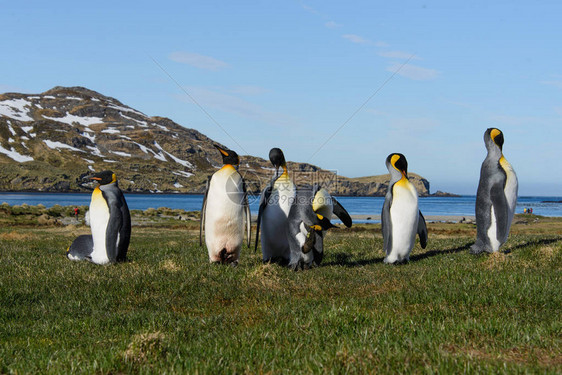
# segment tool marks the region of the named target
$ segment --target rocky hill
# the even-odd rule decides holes
[[[180,126],[168,118],[148,116],[112,98],[82,87],[57,87],[40,94],[28,94],[10,93],[0,94],[0,191],[30,191],[71,192],[90,191],[89,186],[84,184],[83,177],[95,171],[111,169],[119,176],[121,188],[128,192],[157,192],[200,193],[204,191],[207,178],[222,165],[222,159],[213,145],[217,143],[196,130]],[[302,185],[315,181],[324,184],[339,195],[385,195],[390,175],[351,178],[337,176],[332,172],[309,164],[289,162],[288,166],[297,184]],[[271,178],[273,170],[268,160],[244,154],[241,158],[240,172],[247,178],[251,191],[259,192]],[[429,196],[429,181],[412,173],[411,178],[421,196]]]

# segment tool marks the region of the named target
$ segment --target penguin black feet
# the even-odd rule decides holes
[[[232,266],[235,267],[238,265],[238,257],[236,252],[231,252],[229,253],[226,248],[223,248],[218,254],[217,260],[213,260],[212,263],[217,264],[227,264]]]
[[[469,252],[470,254],[477,255],[485,253],[493,253],[492,249],[491,249],[484,245],[480,244],[477,242],[471,246]]]
[[[478,246],[475,244],[473,244],[470,248],[469,253],[474,255],[478,255],[484,252],[484,249],[479,246]]]
[[[315,262],[309,263],[304,262],[304,260],[300,259],[297,263],[291,264],[288,265],[288,268],[296,272],[296,271],[307,270],[317,267],[317,265]]]
[[[273,264],[277,264],[284,267],[289,265],[289,260],[283,257],[273,257],[263,261],[264,264],[273,263]]]
[[[383,259],[383,263],[387,264],[396,265],[401,265],[408,264],[409,262],[409,256],[405,257],[401,259],[396,258],[390,259],[389,256],[388,256]]]

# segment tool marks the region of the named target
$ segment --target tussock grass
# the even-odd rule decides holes
[[[514,225],[510,239],[499,254],[473,256],[467,253],[476,232],[471,224],[429,224],[430,242],[424,251],[416,245],[409,264],[393,266],[383,264],[382,239],[378,225],[359,225],[354,231],[334,230],[326,236],[326,257],[321,267],[296,273],[272,264],[262,264],[260,254],[244,248],[238,268],[209,264],[206,250],[198,247],[196,222],[153,227],[134,227],[129,254],[130,261],[109,267],[68,261],[63,254],[74,237],[88,230],[82,227],[55,227],[5,226],[0,229],[0,373],[392,373],[560,373],[562,369],[562,323],[559,315],[562,302],[562,219],[542,219]]]

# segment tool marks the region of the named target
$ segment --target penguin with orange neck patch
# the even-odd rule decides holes
[[[324,188],[317,184],[313,184],[312,188],[300,188],[297,192],[296,198],[291,208],[288,219],[288,239],[290,247],[290,257],[288,267],[293,270],[308,269],[320,265],[324,255],[323,239],[326,231],[334,226],[330,221],[334,213],[343,223],[348,228],[352,226],[352,220],[345,208]]]
[[[200,245],[202,245],[203,229],[205,233],[205,241],[209,256],[210,262],[215,263],[237,265],[244,239],[244,222],[246,223],[248,247],[251,241],[251,220],[245,185],[243,178],[238,171],[239,157],[234,151],[215,145],[221,154],[223,161],[223,167],[212,175],[208,183],[201,212],[200,233]]]
[[[485,252],[493,253],[498,251],[501,245],[506,242],[516,206],[518,189],[518,182],[517,177],[512,167],[504,157],[502,151],[504,140],[503,134],[498,128],[488,128],[484,135],[484,140],[487,151],[487,155],[481,166],[480,178],[477,193],[475,211],[477,230],[477,240],[471,247],[470,252],[474,254]]]
[[[89,209],[90,225],[92,234],[79,236],[72,244],[67,251],[67,257],[72,260],[87,260],[97,264],[115,263],[125,261],[131,234],[131,222],[129,210],[123,194],[118,185],[116,175],[111,171],[104,171],[89,177],[90,179],[98,182],[98,186],[93,191]]]
[[[257,249],[261,226],[261,242],[262,258],[264,262],[274,262],[282,264],[288,264],[290,256],[290,247],[288,239],[288,216],[296,195],[296,187],[288,173],[285,157],[281,149],[277,148],[271,148],[269,155],[269,159],[275,169],[275,174],[271,181],[263,191],[261,196],[257,222],[257,232],[256,236],[255,249]],[[283,173],[279,173],[281,168]]]
[[[407,161],[404,155],[399,153],[393,153],[388,156],[386,160],[386,164],[391,176],[381,215],[382,230],[385,254],[384,263],[399,263],[408,261],[410,253],[414,246],[416,233],[419,235],[421,248],[425,248],[427,243],[427,229],[424,217],[418,207],[418,194],[413,184],[408,180],[407,171],[408,166]]]

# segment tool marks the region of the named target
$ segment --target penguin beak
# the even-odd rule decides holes
[[[100,181],[101,179],[102,178],[95,176],[97,175],[87,175],[81,178],[83,179],[81,180],[85,181],[89,181],[93,180]]]
[[[223,149],[219,146],[218,145],[214,145],[214,147],[218,149],[221,154],[225,156],[229,156],[229,153]]]

